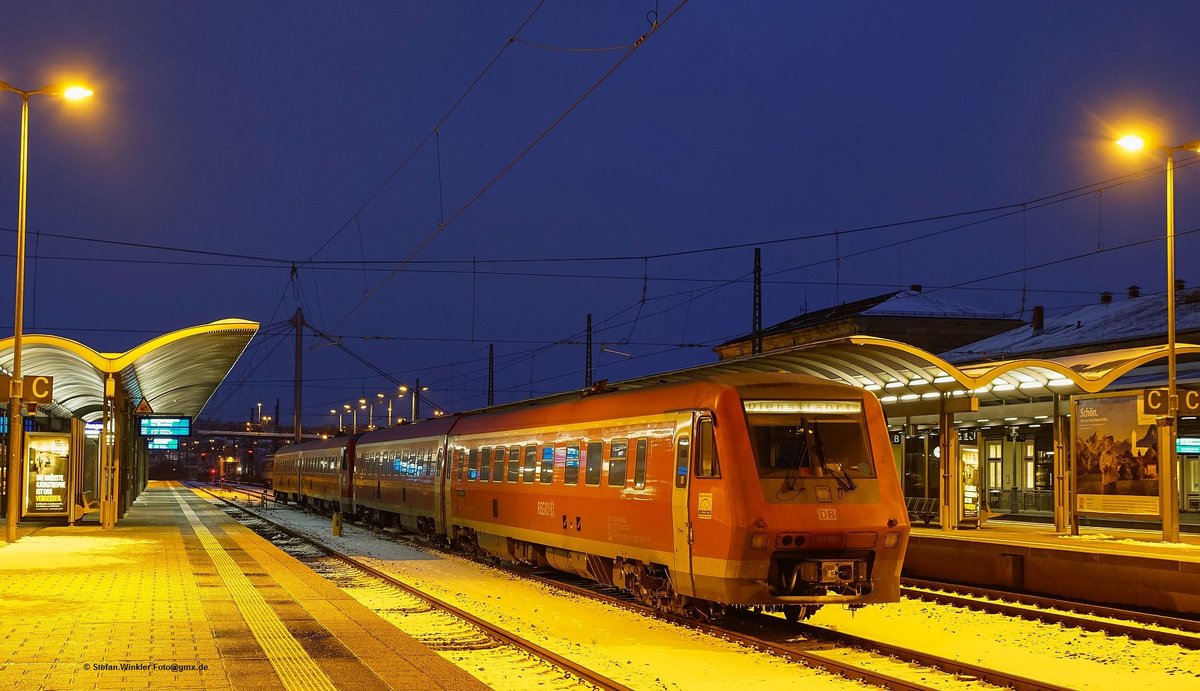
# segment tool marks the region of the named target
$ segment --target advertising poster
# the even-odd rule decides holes
[[[70,435],[29,433],[27,437],[26,458],[26,515],[39,514],[64,514],[68,511],[67,476],[70,466]]]
[[[1158,516],[1160,511],[1158,472],[1157,426],[1155,416],[1144,413],[1140,394],[1076,399],[1077,413],[1073,421],[1075,471],[1077,484],[1077,510],[1082,513]]]

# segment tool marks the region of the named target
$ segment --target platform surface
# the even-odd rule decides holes
[[[1182,532],[1178,543],[1163,542],[1161,531],[1156,530],[1101,526],[1081,526],[1076,536],[1069,532],[1056,532],[1052,523],[993,519],[979,527],[944,531],[938,526],[913,525],[912,536],[924,539],[946,539],[1030,546],[1046,549],[1059,549],[1071,551],[1102,552],[1176,561],[1200,562],[1200,533]]]
[[[347,689],[483,689],[485,685],[402,632],[292,558],[177,483],[151,482],[116,528],[104,531],[96,525],[23,527],[18,541],[0,548],[0,689]]]

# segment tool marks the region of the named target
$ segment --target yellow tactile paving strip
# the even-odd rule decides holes
[[[204,548],[216,566],[237,607],[286,689],[297,691],[308,689],[333,691],[334,685],[288,630],[280,619],[230,557],[182,498],[176,493],[175,498]]]
[[[31,533],[23,522],[19,541],[10,545],[0,544],[0,689],[286,689],[286,685],[253,633],[254,619],[274,617],[335,688],[351,691],[383,689],[481,689],[478,681],[402,633],[296,561],[191,493],[153,482],[113,531],[92,524],[73,527],[54,525]],[[225,579],[231,564],[237,581],[263,602],[250,614],[244,613]]]

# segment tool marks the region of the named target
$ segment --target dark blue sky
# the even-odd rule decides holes
[[[484,403],[487,344],[495,343],[498,402],[582,386],[584,320],[591,312],[596,327],[595,378],[617,379],[711,361],[711,346],[750,328],[752,247],[644,259],[640,258],[746,243],[763,243],[765,323],[916,283],[973,309],[1018,315],[1038,303],[1055,313],[1138,283],[1147,293],[1164,291],[1162,157],[1121,155],[1109,142],[1127,125],[1152,123],[1165,144],[1200,138],[1200,98],[1194,90],[1200,6],[1181,2],[830,3],[725,3],[691,0],[492,187],[457,213],[626,52],[547,50],[627,46],[648,31],[647,11],[666,17],[673,7],[653,2],[546,2],[431,139],[427,135],[536,7],[536,2],[422,3],[66,2],[17,4],[6,10],[0,79],[32,89],[74,75],[89,80],[97,95],[85,105],[36,98],[31,111],[26,330],[62,334],[104,351],[124,351],[162,332],[227,317],[254,319],[265,327],[204,414],[241,421],[259,400],[289,416],[293,345],[283,322],[301,305],[311,323],[392,376],[429,385],[429,399],[451,410]],[[310,423],[329,422],[328,409],[392,385],[341,349],[307,337],[305,415]],[[0,234],[6,263],[0,305],[11,305],[20,99],[0,92]],[[1178,231],[1200,228],[1200,175],[1184,153],[1177,179]],[[1178,276],[1194,284],[1197,239],[1180,236]],[[859,229],[982,209],[992,212],[866,231]],[[11,328],[11,307],[0,312],[0,328]]]

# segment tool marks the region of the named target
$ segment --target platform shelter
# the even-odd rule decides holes
[[[111,528],[147,484],[146,440],[139,433],[139,416],[194,420],[258,331],[258,323],[240,319],[225,319],[164,334],[123,353],[101,353],[77,341],[53,335],[26,334],[22,341],[22,367],[25,378],[41,377],[51,385],[47,402],[33,403],[24,411],[19,482],[16,498],[21,507],[20,517],[65,517],[70,525],[89,513],[98,513],[101,524]],[[0,505],[8,507],[8,417],[0,418],[0,443],[6,461],[0,465]],[[0,340],[0,370],[10,373],[13,360],[13,338]]]

